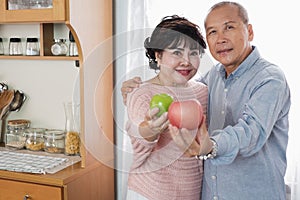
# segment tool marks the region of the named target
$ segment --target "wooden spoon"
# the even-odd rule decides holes
[[[5,146],[4,138],[5,136],[5,127],[6,123],[5,122],[6,120],[4,118],[8,117],[6,116],[9,109],[11,103],[14,97],[14,91],[12,90],[5,90],[0,93],[0,117],[2,125],[1,126],[1,133],[0,142],[0,146]]]
[[[14,91],[12,90],[5,90],[0,93],[0,119],[2,119],[2,118],[5,113],[7,108],[10,104],[12,101],[14,97]]]

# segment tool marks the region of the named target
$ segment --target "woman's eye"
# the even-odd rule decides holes
[[[173,54],[179,56],[181,55],[181,52],[179,51],[174,51]]]
[[[193,56],[199,56],[199,52],[198,51],[194,51],[193,53],[192,51],[190,55]]]

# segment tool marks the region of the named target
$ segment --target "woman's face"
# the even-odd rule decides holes
[[[188,80],[190,80],[196,73],[200,64],[200,54],[199,49],[191,49],[186,45],[182,43],[178,47],[170,49],[171,48],[166,48],[162,53],[156,53],[157,62],[160,67],[159,78],[162,85],[171,86],[185,86]]]

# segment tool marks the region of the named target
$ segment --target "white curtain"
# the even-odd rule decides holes
[[[135,0],[120,0],[116,2],[116,9],[117,13],[115,13],[118,22],[116,22],[116,34],[115,38],[116,44],[115,56],[116,64],[115,77],[116,75],[115,94],[115,101],[116,103],[115,108],[116,112],[115,113],[116,141],[117,145],[115,149],[116,154],[117,188],[117,199],[125,199],[127,190],[127,183],[128,171],[130,167],[132,159],[132,149],[130,141],[127,135],[126,136],[125,126],[127,119],[126,107],[123,104],[120,89],[123,81],[133,77],[138,76],[145,80],[154,75],[150,69],[149,71],[147,60],[145,54],[145,50],[143,46],[145,38],[151,34],[152,30],[146,27],[149,27],[147,19],[147,1]]]
[[[122,102],[120,90],[123,81],[138,75],[144,80],[155,75],[153,71],[148,69],[148,65],[144,50],[143,44],[146,37],[150,36],[153,29],[160,21],[164,16],[176,14],[183,16],[196,23],[200,26],[204,33],[203,26],[203,22],[208,9],[219,0],[190,0],[186,1],[176,0],[115,0],[115,7],[116,46],[115,55],[116,65],[115,72],[115,104],[116,140],[117,144],[116,148],[117,194],[117,199],[125,199],[127,187],[127,173],[131,164],[132,153],[131,145],[124,128],[127,118],[125,107]],[[297,47],[300,45],[298,40],[294,41],[293,39],[300,35],[300,30],[295,27],[300,16],[297,17],[293,15],[300,15],[294,1],[288,0],[281,2],[272,2],[272,9],[268,9],[268,14],[265,9],[269,7],[268,2],[264,3],[258,0],[251,1],[243,0],[236,0],[240,3],[245,6],[249,13],[250,21],[253,25],[255,34],[253,44],[258,46],[260,52],[266,59],[277,64],[282,68],[286,75],[291,88],[292,96],[292,106],[290,116],[290,137],[287,154],[288,166],[285,179],[287,184],[291,190],[289,199],[294,200],[300,199],[300,146],[298,143],[300,140],[300,129],[297,125],[297,121],[300,117],[299,111],[300,109],[296,104],[300,101],[300,94],[297,90],[298,78],[295,65],[298,56],[297,53],[298,49],[293,49],[293,44]],[[214,61],[207,52],[204,62],[200,64],[200,73],[207,71]]]

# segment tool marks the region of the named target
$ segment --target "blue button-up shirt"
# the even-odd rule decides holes
[[[218,146],[218,150],[217,157],[205,161],[202,197],[202,200],[216,199],[223,200],[285,200],[285,186],[284,179],[286,168],[286,151],[288,140],[288,115],[290,107],[290,91],[286,80],[284,74],[279,67],[261,58],[256,47],[253,47],[253,51],[239,67],[226,78],[224,67],[220,64],[214,67],[201,81],[207,84],[209,89],[209,108],[208,112],[209,124],[209,132],[211,136],[216,142]]]

